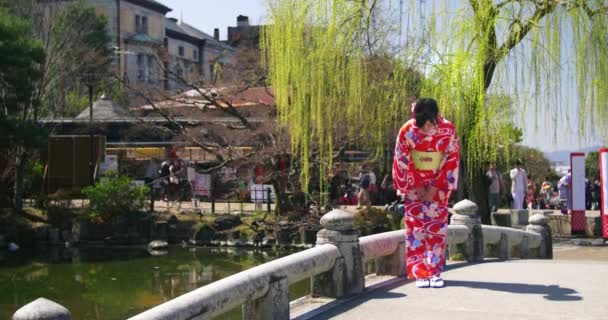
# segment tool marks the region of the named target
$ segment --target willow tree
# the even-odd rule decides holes
[[[272,84],[276,95],[280,119],[289,129],[293,148],[304,160],[313,149],[319,150],[325,170],[330,166],[335,134],[346,126],[370,147],[380,145],[387,132],[406,120],[408,106],[407,79],[400,70],[414,61],[425,77],[420,94],[438,99],[442,113],[455,122],[462,143],[464,183],[470,197],[484,207],[486,196],[479,176],[486,161],[495,161],[512,141],[512,122],[525,120],[537,122],[546,116],[556,122],[568,116],[565,112],[573,101],[578,104],[580,128],[591,126],[605,131],[608,118],[608,58],[607,47],[608,5],[599,0],[530,0],[408,1],[404,12],[418,12],[421,19],[416,21],[417,31],[411,33],[406,30],[406,40],[394,52],[393,70],[383,82],[369,81],[370,69],[366,61],[396,42],[389,6],[394,5],[392,0],[269,0],[270,24],[266,29],[263,43]],[[491,95],[508,96],[511,102],[507,107],[502,99],[490,99]],[[564,56],[571,56],[573,68],[568,67]],[[423,47],[409,45],[416,38]],[[513,113],[531,115],[535,117],[514,117]],[[412,56],[412,49],[423,54]],[[304,170],[303,180],[310,174]],[[575,101],[565,96],[576,96]]]

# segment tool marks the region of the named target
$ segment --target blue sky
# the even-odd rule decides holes
[[[236,17],[240,14],[249,16],[251,24],[261,24],[266,19],[265,0],[157,0],[173,9],[167,16],[178,18],[182,17],[185,22],[198,28],[212,35],[214,28],[220,28],[220,36],[222,40],[226,38],[227,26],[236,26]],[[580,138],[577,133],[577,125],[576,120],[577,114],[576,103],[568,93],[569,89],[563,88],[560,97],[566,96],[570,101],[561,116],[565,119],[557,119],[560,125],[556,130],[555,121],[549,117],[541,116],[536,120],[532,115],[531,108],[527,108],[515,122],[524,129],[524,144],[546,151],[565,150],[572,150],[601,144],[600,134],[588,134],[586,138]],[[571,118],[566,121],[566,116]],[[564,124],[570,122],[569,126]]]

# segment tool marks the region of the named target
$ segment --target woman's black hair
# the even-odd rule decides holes
[[[431,121],[434,124],[436,124],[438,115],[438,108],[437,104],[435,100],[431,98],[421,98],[416,101],[413,112],[414,112],[414,117],[416,122],[416,126],[420,128],[424,126],[427,121]]]

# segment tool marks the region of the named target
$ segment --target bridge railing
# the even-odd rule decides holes
[[[242,305],[243,319],[289,319],[288,285],[310,277],[312,295],[338,298],[363,292],[365,288],[365,264],[374,261],[375,273],[383,275],[405,276],[405,250],[406,240],[404,230],[398,230],[359,238],[353,226],[353,215],[340,210],[334,210],[321,218],[322,229],[317,235],[317,246],[255,267],[215,282],[185,294],[135,316],[130,320],[195,319],[209,319]],[[512,254],[521,258],[552,258],[551,230],[548,226],[548,219],[542,215],[531,216],[526,231],[502,227],[482,225],[475,204],[467,199],[455,204],[451,222],[448,228],[448,254],[452,257],[459,255],[467,261],[480,262],[486,257],[492,256],[507,260]],[[13,316],[13,320],[39,319],[43,320],[70,319],[68,310],[46,299],[38,299],[17,311]],[[47,308],[63,308],[61,314],[68,317],[57,317],[58,312],[52,312],[46,317],[39,314]]]

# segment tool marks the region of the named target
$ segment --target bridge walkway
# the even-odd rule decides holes
[[[325,319],[346,319],[351,320],[390,319],[450,319],[454,320],[473,319],[531,319],[538,320],[575,319],[604,320],[608,318],[608,263],[593,261],[517,260],[511,260],[504,262],[488,262],[476,264],[459,263],[450,265],[444,276],[446,287],[439,289],[417,289],[412,280],[400,280],[362,295],[311,318],[316,320]],[[298,317],[304,319],[309,317]]]

